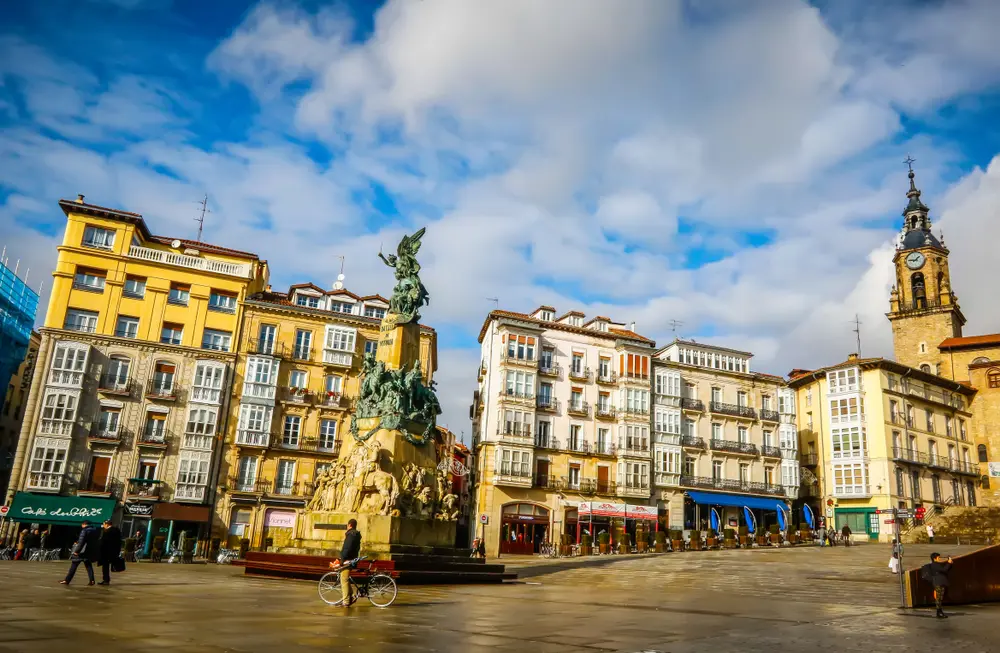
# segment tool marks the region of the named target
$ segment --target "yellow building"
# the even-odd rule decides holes
[[[979,464],[981,499],[984,505],[1000,505],[1000,334],[962,336],[966,321],[952,287],[948,258],[950,253],[944,242],[932,233],[928,207],[923,204],[911,170],[909,174],[910,182],[902,236],[894,258],[896,283],[890,296],[890,311],[887,315],[892,325],[896,361],[969,385],[977,390],[971,409],[973,415],[971,433],[976,445],[976,459]]]
[[[576,310],[557,318],[554,308],[543,305],[530,314],[494,310],[485,321],[479,337],[482,349],[479,382],[471,412],[476,463],[476,514],[487,514],[490,523],[477,529],[477,534],[484,534],[487,553],[537,553],[542,541],[558,542],[564,533],[576,541],[583,529],[612,532],[611,520],[628,511],[633,518],[628,524],[634,530],[636,517],[655,522],[658,513],[651,499],[651,379],[654,342],[636,333],[632,328],[599,316],[588,321]]]
[[[977,505],[976,478],[978,472],[973,459],[974,445],[967,429],[971,419],[970,403],[976,392],[973,388],[933,374],[879,358],[860,358],[852,354],[845,363],[813,371],[796,370],[788,385],[797,392],[799,444],[804,467],[810,472],[806,486],[806,500],[817,515],[825,515],[827,524],[840,530],[847,523],[856,537],[891,541],[891,531],[883,530],[883,519],[874,511],[889,508],[942,507],[946,505]]]
[[[152,235],[141,215],[85,203],[81,195],[75,200],[58,202],[68,219],[58,257],[34,375],[14,465],[12,487],[19,490],[10,513],[72,534],[84,512],[92,518],[121,517],[125,532],[141,532],[148,545],[154,536],[176,537],[181,530],[206,538],[218,464],[216,431],[225,424],[242,318],[242,300],[265,287],[268,268],[256,255],[198,242]]]
[[[359,390],[359,377],[363,355],[377,352],[380,323],[388,308],[388,301],[379,295],[360,297],[340,288],[328,292],[312,284],[293,285],[287,293],[260,292],[246,302],[237,374],[233,389],[234,414],[229,427],[220,483],[225,489],[216,506],[216,520],[229,536],[228,546],[237,547],[244,538],[252,548],[280,548],[295,546],[295,528],[312,495],[316,476],[338,459],[341,438],[349,436],[351,406]],[[420,360],[428,382],[436,369],[436,335],[432,328],[421,326]]]
[[[10,379],[0,414],[0,496],[6,496],[19,436],[28,398],[28,394],[40,344],[40,335],[35,331],[31,331],[27,352],[24,359],[16,369]]]

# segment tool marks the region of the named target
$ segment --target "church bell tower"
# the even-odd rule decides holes
[[[939,239],[932,234],[929,209],[920,199],[921,191],[916,188],[912,166],[913,159],[908,158],[909,178],[908,202],[903,213],[904,223],[893,261],[896,279],[890,294],[890,312],[886,314],[892,326],[895,358],[899,363],[934,373],[943,374],[938,346],[944,339],[962,336],[962,328],[966,321],[951,286],[948,260],[949,252],[943,241],[943,234]]]

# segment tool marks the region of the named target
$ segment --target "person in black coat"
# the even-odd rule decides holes
[[[100,536],[98,529],[92,526],[88,520],[81,523],[82,528],[77,541],[74,545],[71,554],[71,565],[66,577],[59,584],[69,585],[78,567],[81,563],[85,564],[89,579],[89,585],[94,585],[95,581],[92,563],[99,559]]]
[[[936,616],[939,618],[947,618],[947,616],[943,611],[943,602],[949,583],[948,576],[952,566],[952,558],[948,557],[946,560],[938,553],[932,553],[929,573],[931,582],[934,588],[934,595],[936,606]]]
[[[103,525],[103,532],[100,543],[98,564],[102,569],[102,581],[98,584],[105,585],[110,585],[110,573],[112,564],[119,559],[121,554],[122,542],[122,535],[120,529],[112,524],[111,520],[106,520]]]

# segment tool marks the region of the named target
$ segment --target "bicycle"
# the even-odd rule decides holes
[[[389,573],[379,571],[372,573],[370,564],[368,569],[358,570],[358,563],[367,560],[367,555],[341,564],[340,566],[322,576],[318,584],[318,590],[321,600],[332,606],[343,605],[344,598],[340,580],[340,572],[347,568],[357,571],[360,575],[356,578],[352,572],[349,582],[354,588],[355,600],[365,596],[376,608],[385,608],[390,606],[394,601],[397,595],[397,586],[395,581]]]
[[[543,557],[552,558],[557,557],[558,553],[558,549],[551,543],[547,542],[540,543],[539,551],[539,555]]]
[[[220,548],[217,558],[217,564],[230,564],[239,557],[239,551],[234,549]]]

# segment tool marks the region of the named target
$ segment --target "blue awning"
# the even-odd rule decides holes
[[[687,495],[696,503],[706,505],[713,505],[737,507],[747,507],[753,509],[760,509],[777,511],[780,507],[786,509],[786,503],[778,499],[757,497],[744,495],[697,491],[687,491]]]

